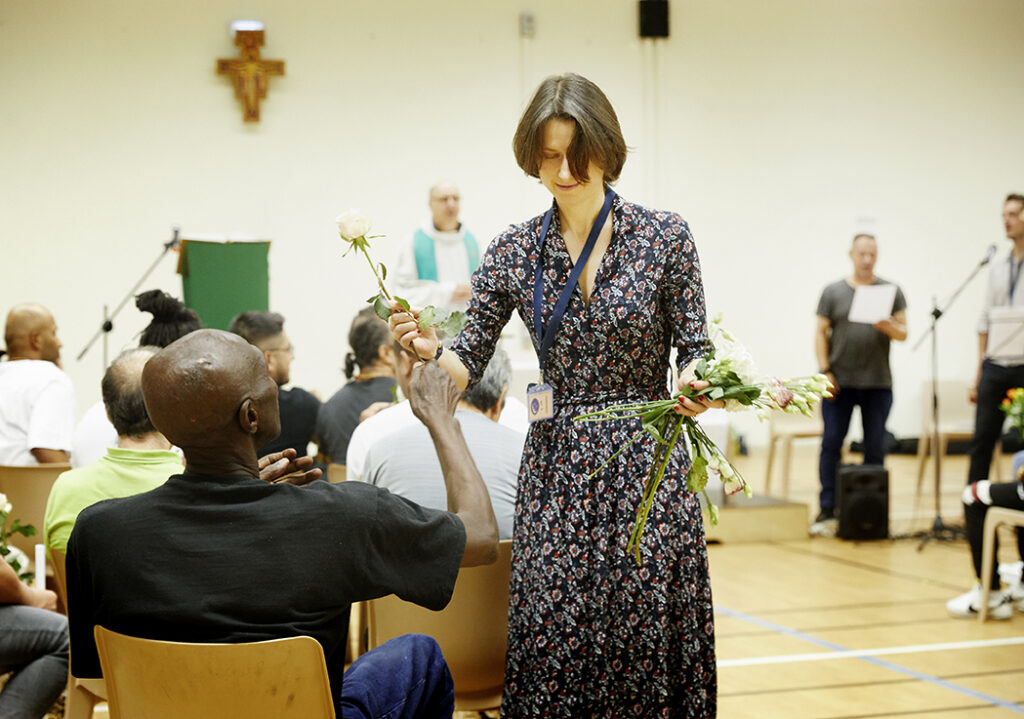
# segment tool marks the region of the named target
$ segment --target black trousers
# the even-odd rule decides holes
[[[985,359],[982,366],[982,372],[978,387],[976,417],[974,433],[970,447],[970,457],[968,477],[968,483],[988,479],[999,481],[1000,477],[990,478],[989,474],[995,445],[1000,437],[1005,419],[1005,415],[999,407],[1009,389],[1024,386],[1024,366],[1003,367]]]
[[[989,506],[978,501],[970,505],[964,505],[967,538],[970,546],[975,573],[980,581],[987,581],[981,577],[984,522]],[[1008,483],[994,483],[990,485],[993,506],[1024,510],[1024,485],[1020,482],[1010,482]],[[987,580],[991,589],[998,589],[1000,585],[998,573],[998,562],[993,562],[992,573]],[[1024,559],[1024,532],[1017,530],[1016,535],[1020,556]],[[996,538],[995,551],[998,557],[998,538]]]

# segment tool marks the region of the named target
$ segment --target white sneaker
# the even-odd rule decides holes
[[[1010,586],[1006,591],[1011,601],[1018,611],[1024,612],[1024,582],[1018,580],[1014,583],[1011,583]]]
[[[1024,569],[1024,560],[1012,563],[1000,563],[998,566],[998,574],[1001,580],[1004,584],[1011,585],[1015,583],[1020,583],[1022,578],[1022,569]]]
[[[946,602],[947,610],[951,616],[959,618],[976,618],[980,607],[981,591],[980,584],[976,584],[971,590]],[[1011,618],[1013,611],[1013,607],[1009,593],[1002,590],[992,590],[989,597],[988,608],[988,618],[1004,620]]]
[[[814,522],[810,527],[809,531],[810,535],[832,538],[836,536],[838,528],[838,519],[834,518],[830,518]]]

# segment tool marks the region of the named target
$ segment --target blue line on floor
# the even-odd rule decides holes
[[[1012,702],[988,695],[966,687],[872,656],[856,656],[856,658],[873,664],[958,693],[1019,713],[1024,714],[1024,707]],[[851,650],[842,646],[785,626],[716,605],[714,611],[728,617],[734,618],[795,638],[832,650],[845,652]]]

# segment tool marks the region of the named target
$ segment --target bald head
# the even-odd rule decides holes
[[[7,315],[5,329],[5,340],[7,351],[12,359],[33,359],[59,362],[61,344],[56,334],[56,326],[53,316],[47,308],[40,304],[28,302],[19,304],[12,308]]]
[[[255,449],[276,437],[280,431],[276,385],[269,376],[264,355],[255,347],[236,335],[218,330],[203,329],[185,335],[158,352],[145,365],[142,375],[142,389],[147,410],[154,426],[172,443],[183,449],[188,461],[190,449],[216,449],[230,455],[234,449],[255,456]]]
[[[432,220],[436,229],[443,231],[452,231],[457,230],[459,226],[460,201],[459,188],[452,182],[443,180],[438,182],[431,188],[429,202],[432,214]]]

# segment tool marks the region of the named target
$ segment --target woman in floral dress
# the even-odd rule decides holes
[[[550,212],[509,228],[492,242],[472,280],[473,292],[467,324],[450,349],[440,350],[434,330],[419,331],[411,314],[397,311],[390,320],[395,338],[423,359],[435,358],[462,387],[479,379],[512,312],[517,310],[530,330],[536,329],[534,302],[538,296],[541,336],[555,328],[547,343],[532,338],[542,357],[543,382],[550,386],[554,417],[532,422],[520,471],[514,534],[506,684],[501,714],[506,717],[713,717],[717,709],[712,605],[702,518],[697,498],[684,487],[689,462],[682,442],[677,446],[656,497],[641,544],[642,566],[625,550],[655,444],[646,435],[593,477],[593,473],[640,428],[637,421],[574,423],[575,416],[626,401],[644,401],[667,397],[670,349],[677,348],[680,371],[708,352],[704,299],[696,248],[685,222],[674,213],[649,210],[618,197],[608,188],[620,173],[627,152],[614,110],[597,85],[571,73],[544,80],[521,119],[513,142],[517,161],[527,174],[539,178],[555,199]],[[587,244],[592,247],[558,324],[556,304]],[[676,411],[693,417],[712,405],[683,398]]]

